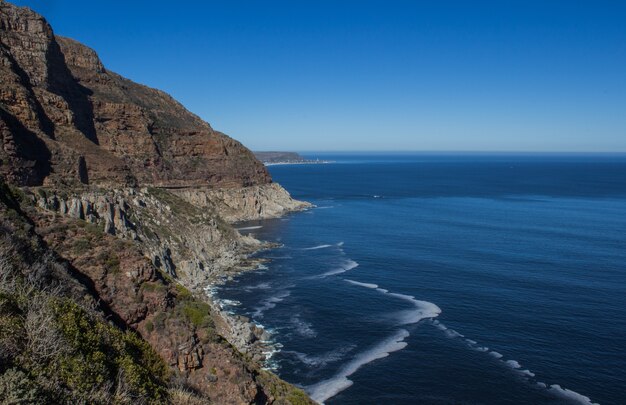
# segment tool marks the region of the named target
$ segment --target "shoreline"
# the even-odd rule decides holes
[[[229,269],[223,271],[221,275],[210,281],[203,287],[197,285],[195,290],[201,292],[205,302],[210,306],[219,333],[240,352],[259,364],[263,370],[275,372],[276,368],[269,363],[274,354],[280,351],[282,345],[272,340],[272,332],[263,325],[244,315],[238,313],[231,308],[224,309],[224,300],[220,299],[218,293],[219,288],[242,274],[259,270],[267,269],[266,263],[270,263],[272,259],[250,257],[261,252],[280,248],[283,244],[259,240],[259,248],[237,252],[237,254],[243,256],[239,263]],[[288,214],[305,211],[315,206],[307,202],[307,207],[288,211],[279,217],[283,217]],[[236,223],[232,223],[231,226],[236,229]]]
[[[317,164],[328,164],[337,163],[334,161],[302,161],[300,162],[297,161],[293,162],[263,162],[264,166],[268,166],[289,165],[298,165]]]

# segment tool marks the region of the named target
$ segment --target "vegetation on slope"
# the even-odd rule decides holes
[[[122,240],[104,233],[100,226],[41,210],[31,204],[31,192],[7,186],[0,181],[0,403],[171,403],[178,404],[245,403],[304,404],[312,402],[303,392],[264,371],[238,352],[216,333],[210,306],[168,276],[157,271],[133,242]]]

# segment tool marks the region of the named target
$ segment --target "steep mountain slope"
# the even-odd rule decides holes
[[[264,166],[240,143],[216,131],[165,93],[132,82],[105,69],[94,51],[70,39],[56,37],[45,19],[32,11],[0,0],[0,401],[24,403],[109,403],[266,404],[311,403],[304,393],[265,371],[255,359],[263,361],[263,330],[220,311],[203,292],[207,286],[257,265],[248,255],[268,245],[236,231],[230,223],[241,220],[273,217],[309,206],[293,199],[280,185],[273,183]]]
[[[2,171],[17,183],[31,185],[73,182],[99,184],[154,185],[173,187],[200,186],[241,187],[271,183],[271,179],[264,166],[255,159],[252,153],[236,141],[216,131],[165,93],[135,83],[105,69],[94,51],[70,39],[55,36],[46,20],[29,9],[15,7],[2,0],[0,4],[0,71],[2,78],[0,85],[0,126],[2,146]]]

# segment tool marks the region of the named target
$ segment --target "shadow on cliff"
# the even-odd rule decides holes
[[[9,157],[21,160],[20,164],[11,166],[18,167],[14,175],[20,178],[18,183],[23,185],[36,186],[41,185],[43,181],[51,172],[51,153],[45,142],[34,133],[24,126],[18,119],[1,107],[0,108],[0,125],[3,121],[8,130],[9,134],[0,134],[2,143],[6,143],[9,139],[3,139],[7,136],[10,136],[15,146],[15,155]]]
[[[97,145],[99,144],[94,123],[94,117],[93,106],[89,98],[93,93],[91,90],[81,85],[72,74],[66,63],[65,58],[57,41],[53,40],[47,50],[46,59],[46,63],[48,72],[49,86],[48,90],[62,97],[67,103],[74,116],[74,124],[79,131],[85,135],[85,137]]]
[[[52,139],[54,138],[55,125],[44,110],[35,93],[31,84],[31,81],[28,75],[20,66],[12,55],[10,51],[6,50],[2,44],[0,44],[0,53],[9,60],[11,70],[19,77],[20,83],[28,92],[28,101],[31,102],[38,119],[41,131],[43,132]]]

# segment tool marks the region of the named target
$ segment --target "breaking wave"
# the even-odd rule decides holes
[[[252,318],[263,318],[264,312],[275,307],[277,303],[281,302],[290,295],[290,291],[283,291],[272,297],[262,300],[259,306],[255,308],[252,314]]]
[[[377,289],[379,285],[375,284],[369,283],[364,283],[352,280],[346,279],[345,280],[345,281],[351,284],[364,287],[367,288],[373,289]]]
[[[331,378],[307,387],[306,390],[314,401],[322,403],[326,400],[336,395],[340,392],[351,386],[354,382],[347,378],[363,366],[375,360],[387,357],[390,353],[401,350],[407,346],[405,339],[410,335],[408,331],[404,329],[399,329],[395,334],[380,343],[374,347],[357,355],[353,360],[344,365],[336,375]],[[439,315],[441,311],[439,307],[432,303],[415,299],[413,296],[391,292],[382,288],[375,284],[358,282],[353,280],[344,279],[345,281],[354,285],[372,289],[384,294],[407,301],[414,305],[415,309],[411,310],[401,311],[399,314],[400,325],[405,325],[415,323],[426,318],[433,318]]]
[[[332,245],[328,244],[322,244],[324,245],[313,246],[315,247],[304,248],[301,250],[315,250],[327,248],[332,247]]]
[[[340,274],[346,272],[355,268],[359,265],[358,263],[350,259],[349,259],[343,262],[343,264],[336,268],[320,275],[319,274],[318,278],[323,278],[334,275]]]
[[[518,361],[510,359],[505,361],[502,354],[496,351],[490,351],[487,347],[478,345],[476,341],[469,339],[464,339],[465,344],[470,348],[482,352],[487,352],[488,355],[496,359],[504,365],[510,368],[520,376],[528,380],[533,379],[535,386],[546,390],[553,395],[580,405],[599,405],[592,402],[590,398],[571,390],[563,388],[559,384],[554,384],[549,386],[544,382],[534,380],[536,374],[528,369],[524,369]],[[448,337],[452,338],[465,337],[452,329],[448,328],[442,323],[437,320],[433,320],[433,325],[445,333]]]
[[[317,369],[324,368],[327,364],[339,361],[344,358],[346,354],[354,348],[354,345],[349,346],[337,349],[318,355],[310,355],[295,351],[283,351],[282,354],[294,357],[298,361],[304,364],[308,367]]]
[[[312,324],[301,319],[299,315],[295,315],[291,317],[290,321],[296,333],[303,337],[312,338],[317,336],[317,332],[312,328]]]
[[[390,353],[401,350],[408,345],[404,340],[409,336],[409,332],[403,329],[399,329],[394,335],[368,350],[359,354],[351,361],[342,367],[336,375],[328,379],[307,387],[305,389],[314,401],[321,403],[332,397],[351,386],[353,382],[347,378],[363,366],[374,361],[388,356]]]
[[[259,229],[263,227],[264,226],[258,225],[260,226],[253,226],[238,228],[235,229],[238,231],[243,231]]]
[[[571,390],[563,388],[559,384],[555,384],[548,387],[548,392],[560,398],[565,399],[577,404],[584,405],[600,405],[596,403],[593,403],[589,397],[583,395]]]

